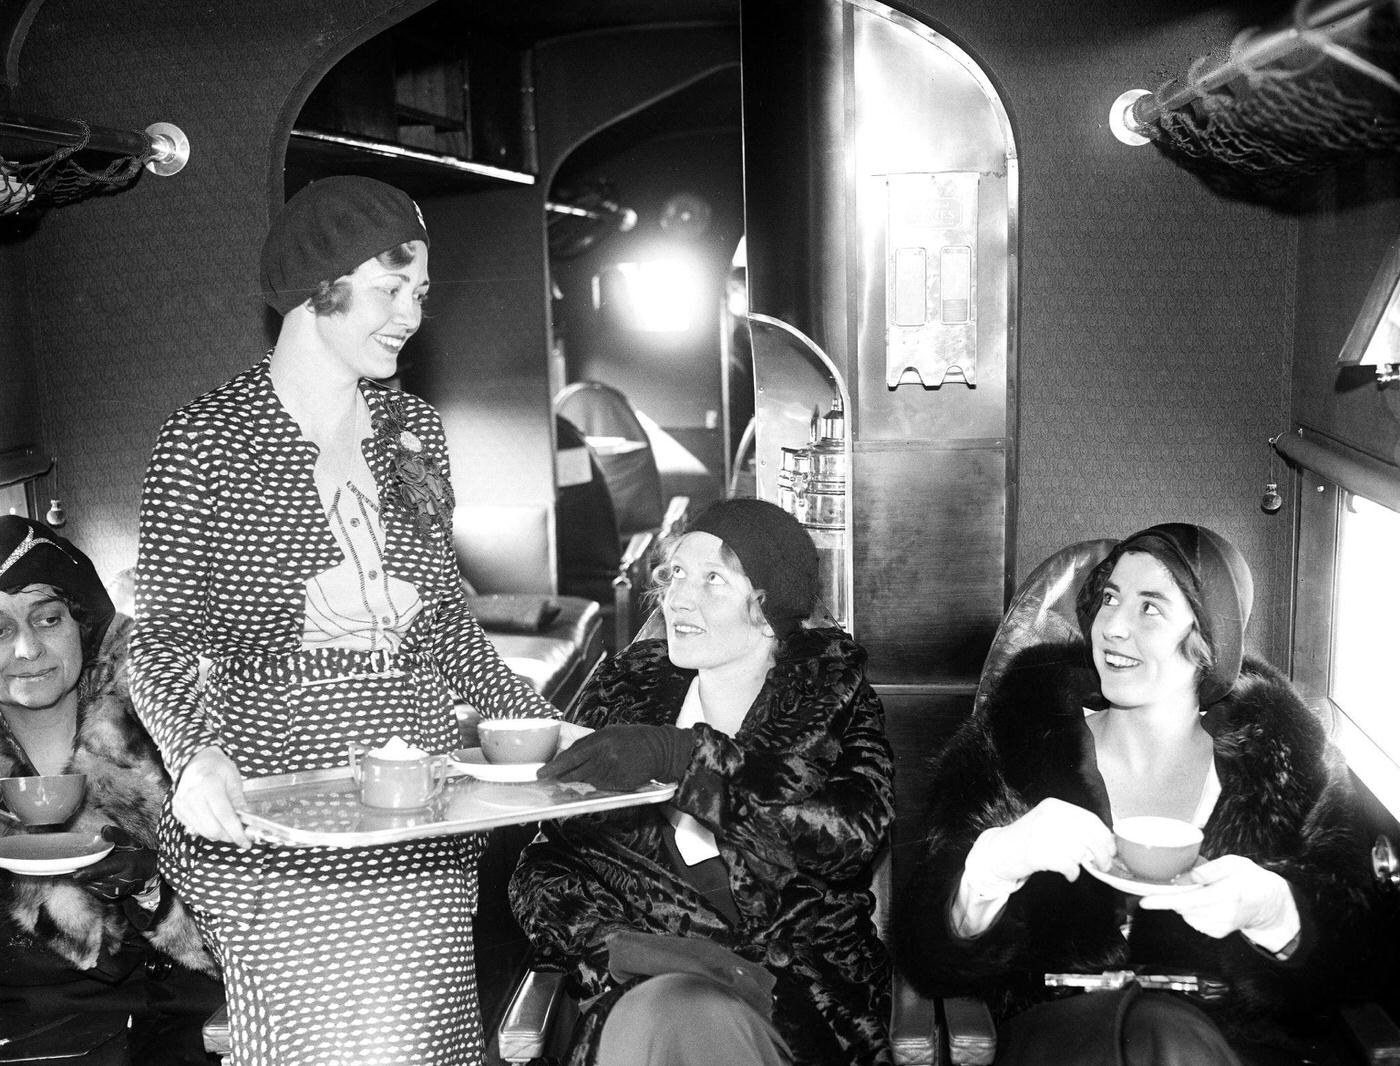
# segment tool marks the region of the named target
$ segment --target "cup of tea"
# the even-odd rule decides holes
[[[1113,828],[1118,858],[1131,873],[1144,880],[1167,882],[1190,869],[1197,859],[1203,836],[1202,831],[1189,822],[1178,819],[1154,816],[1136,816],[1115,821]]]
[[[560,720],[543,718],[484,719],[477,723],[478,736],[483,757],[489,763],[542,763],[553,757],[558,748],[560,732]]]
[[[396,738],[373,750],[358,742],[349,745],[349,765],[364,805],[387,810],[405,810],[424,807],[440,794],[446,781],[449,761],[446,755],[431,755]]]
[[[59,825],[67,821],[80,806],[85,794],[86,774],[74,773],[70,774],[10,777],[0,778],[0,795],[7,809],[27,826],[36,827]]]

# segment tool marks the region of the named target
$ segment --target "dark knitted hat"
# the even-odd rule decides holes
[[[331,282],[354,271],[358,266],[386,250],[414,240],[429,241],[419,207],[405,192],[378,180],[357,176],[336,176],[317,180],[298,191],[275,216],[261,251],[260,281],[265,300],[283,316],[310,298],[322,281]]]
[[[1119,558],[1130,551],[1150,555],[1165,567],[1181,589],[1214,656],[1214,665],[1202,675],[1198,688],[1201,708],[1209,707],[1229,692],[1239,675],[1243,656],[1243,638],[1252,608],[1253,584],[1250,568],[1234,544],[1205,527],[1182,523],[1167,523],[1136,532],[1117,544],[1089,575],[1080,591],[1077,605],[1080,624],[1087,641],[1101,600],[1101,593]]]
[[[85,658],[91,658],[96,652],[115,613],[114,606],[90,559],[67,540],[40,523],[14,515],[0,516],[0,591],[12,592],[35,584],[49,585],[62,592],[80,605],[85,616],[80,620]]]
[[[777,505],[765,501],[744,498],[721,501],[710,506],[689,525],[686,532],[707,532],[718,538],[734,552],[753,587],[764,592],[763,613],[776,635],[785,639],[814,609],[817,594],[818,558],[812,538],[796,519]]]

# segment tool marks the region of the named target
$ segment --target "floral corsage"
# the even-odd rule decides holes
[[[393,397],[386,405],[376,434],[390,456],[394,478],[389,503],[397,503],[409,512],[422,532],[435,536],[445,535],[449,531],[455,501],[449,480],[444,474],[438,460],[425,452],[421,440],[407,428],[397,404],[397,397]]]

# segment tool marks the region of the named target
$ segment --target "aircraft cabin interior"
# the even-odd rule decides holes
[[[259,292],[259,246],[270,219],[294,193],[335,174],[377,177],[412,196],[431,236],[431,299],[389,385],[427,400],[443,419],[455,498],[452,550],[474,608],[507,664],[561,709],[599,664],[648,631],[656,544],[716,500],[757,496],[798,516],[817,546],[824,611],[864,647],[894,754],[895,813],[887,860],[895,882],[919,844],[932,760],[973,710],[991,644],[1022,583],[1062,547],[1169,522],[1199,523],[1233,541],[1251,565],[1255,592],[1244,651],[1276,665],[1324,722],[1356,785],[1391,959],[1400,940],[1400,647],[1400,16],[1394,3],[1360,0],[975,3],[967,0],[515,0],[124,1],[4,0],[0,4],[0,512],[42,520],[89,554],[121,611],[131,614],[143,477],[166,416],[259,361],[275,344],[279,321]],[[530,953],[505,901],[505,881],[534,826],[493,828],[482,866],[475,964],[491,1062]],[[1391,976],[1338,1030],[1338,1063],[1397,1061],[1400,999]],[[946,1057],[955,1008],[939,1002],[920,1014],[921,1042]]]

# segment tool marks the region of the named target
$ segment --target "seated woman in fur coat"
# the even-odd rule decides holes
[[[1025,651],[949,745],[935,769],[926,851],[895,903],[896,962],[922,992],[977,992],[1004,1021],[997,1066],[1029,1062],[1300,1063],[1333,1002],[1366,973],[1369,900],[1367,848],[1354,830],[1347,771],[1319,724],[1278,671],[1241,653],[1254,590],[1249,568],[1235,546],[1201,526],[1167,523],[1134,534],[1115,546],[1078,590],[1077,611],[1090,656],[1073,646],[1049,645]],[[1137,897],[1082,873],[1108,870],[1115,857],[1113,819],[1152,814],[1190,821],[1203,829],[1202,863],[1183,877],[1200,887]],[[1144,972],[1201,974],[1221,983],[1198,1007],[1170,993],[1098,992],[1052,999],[1045,973],[1093,974],[1127,968]],[[1102,1044],[1120,1010],[1127,1012],[1129,1056]]]
[[[606,788],[633,788],[651,779],[679,784],[671,803],[551,822],[522,856],[511,885],[513,909],[541,961],[570,973],[574,992],[589,1000],[568,1061],[616,1066],[749,1063],[854,1066],[891,1062],[887,1032],[889,963],[873,922],[872,871],[892,824],[892,761],[879,700],[865,676],[865,652],[841,629],[803,627],[816,599],[817,557],[810,537],[794,518],[772,503],[740,498],[712,505],[664,550],[658,574],[666,639],[640,640],[602,666],[570,716],[594,730],[540,769],[539,775]]]
[[[125,682],[125,647],[132,620],[118,616],[89,559],[69,542],[37,522],[15,516],[0,517],[0,776],[82,773],[87,777],[84,803],[60,828],[112,841],[114,848],[100,861],[63,876],[32,876],[0,869],[0,1037],[18,1038],[70,1014],[108,1016],[115,1037],[80,1061],[142,1064],[205,1063],[200,1027],[223,1000],[212,963],[189,916],[157,875],[153,836],[169,782],[153,744],[133,713]],[[2,817],[0,837],[29,831],[9,817]],[[47,1041],[77,1034],[82,1022],[46,1032]]]

